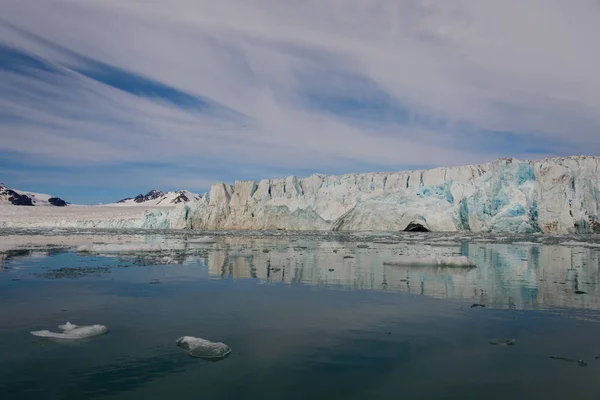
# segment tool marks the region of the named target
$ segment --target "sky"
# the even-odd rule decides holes
[[[600,56],[597,41],[600,36],[600,0],[491,0],[485,1],[381,0],[0,0],[0,181],[13,188],[52,194],[74,203],[89,204],[114,201],[153,189],[207,191],[214,182],[282,177],[414,169],[488,162],[501,157],[533,159],[564,155],[600,155]]]

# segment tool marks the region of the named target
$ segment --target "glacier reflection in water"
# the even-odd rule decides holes
[[[357,290],[370,290],[405,293],[484,304],[498,308],[535,309],[549,307],[600,309],[599,269],[600,261],[600,235],[559,236],[528,234],[514,234],[509,236],[423,233],[414,233],[258,232],[205,232],[173,231],[151,232],[138,230],[113,232],[93,231],[2,231],[5,250],[0,249],[0,272],[5,261],[16,256],[43,257],[58,251],[77,250],[81,256],[102,255],[132,260],[140,265],[193,264],[207,267],[209,275],[215,278],[256,279],[266,283],[302,284],[328,286]],[[389,265],[400,257],[408,260],[467,257],[477,268],[452,266],[404,265]],[[173,269],[172,274],[182,273]],[[195,278],[193,274],[184,278]]]
[[[424,244],[416,243],[369,242],[369,248],[362,248],[353,242],[330,242],[300,241],[290,244],[256,240],[249,243],[237,238],[227,238],[210,250],[207,261],[210,274],[215,277],[256,278],[266,282],[302,283],[313,285],[335,285],[356,290],[397,291],[420,295],[482,303],[501,308],[533,309],[545,307],[561,307],[591,309],[600,309],[599,273],[600,249],[580,246],[566,246],[558,244],[544,245],[533,243],[514,244],[493,242]],[[411,266],[385,265],[399,255],[426,256],[431,254],[450,256],[467,256],[477,268],[415,265]]]

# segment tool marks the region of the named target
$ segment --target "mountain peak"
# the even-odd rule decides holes
[[[134,197],[125,198],[117,202],[117,204],[133,206],[136,205],[159,206],[169,206],[201,199],[200,195],[185,190],[166,192],[154,189],[145,194],[140,194]]]
[[[134,201],[138,203],[142,203],[150,200],[154,200],[164,195],[164,191],[152,189],[154,190],[151,190],[145,195],[140,194],[134,198]]]

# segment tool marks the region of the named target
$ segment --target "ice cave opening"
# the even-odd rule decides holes
[[[404,230],[404,231],[409,232],[429,232],[429,229],[428,229],[422,225],[417,223],[413,223],[411,222]]]

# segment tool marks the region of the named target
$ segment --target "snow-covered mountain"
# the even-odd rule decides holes
[[[152,190],[146,194],[140,194],[132,198],[127,198],[120,200],[114,205],[127,206],[172,206],[193,201],[197,201],[201,199],[201,195],[185,190],[168,192],[164,192],[159,190]]]
[[[63,207],[68,205],[69,203],[59,198],[50,195],[23,191],[12,189],[8,187],[4,184],[0,182],[0,204],[19,206],[52,206]]]

